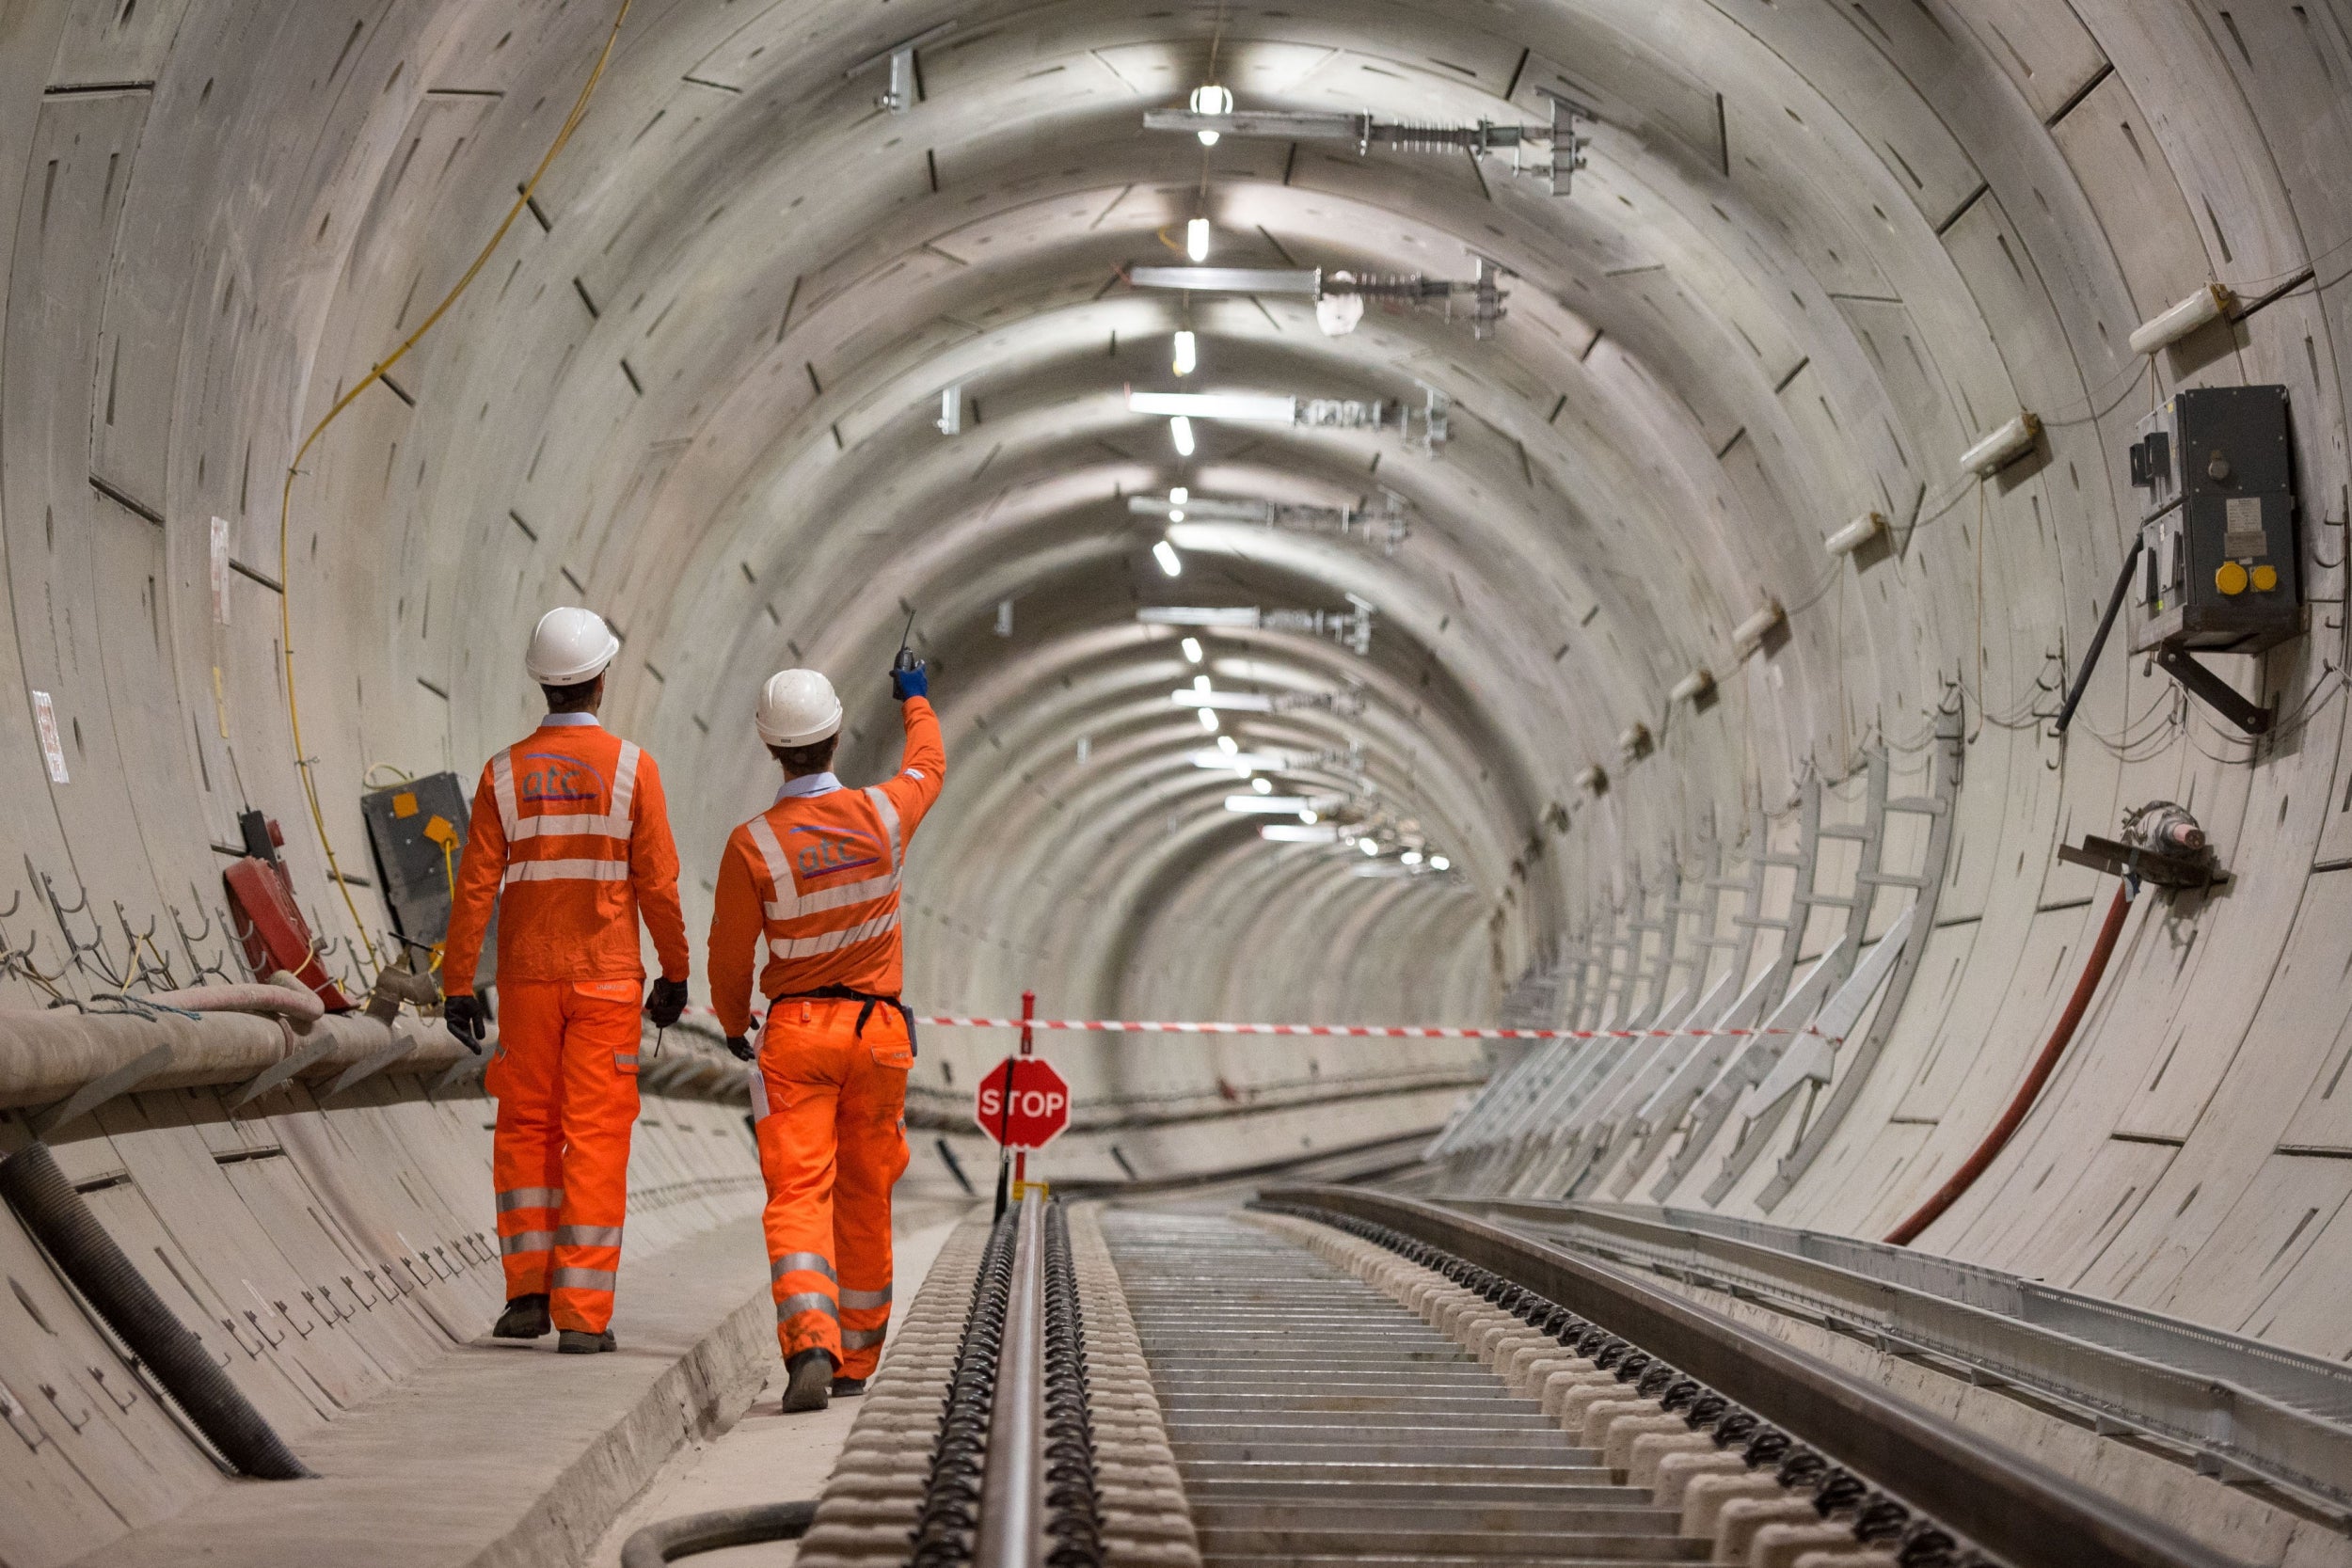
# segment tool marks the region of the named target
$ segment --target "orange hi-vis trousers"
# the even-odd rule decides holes
[[[508,1297],[546,1292],[558,1328],[601,1333],[610,1324],[627,1208],[627,1173],[632,1131],[638,1113],[641,982],[635,979],[505,982],[500,985],[500,1041],[485,1085],[499,1101],[493,1157],[499,1234]]]
[[[764,1216],[780,1347],[786,1358],[813,1348],[831,1353],[840,1376],[866,1378],[877,1367],[890,1314],[892,1277],[891,1191],[910,1161],[903,1118],[907,1076],[914,1057],[905,1024],[892,1006],[875,1006],[859,1033],[860,1001],[786,999],[770,1006],[753,1086],[757,1143],[769,1196]]]

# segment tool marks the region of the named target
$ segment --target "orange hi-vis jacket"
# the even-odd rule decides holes
[[[927,699],[916,697],[901,704],[906,738],[901,771],[882,784],[861,790],[842,788],[827,774],[791,782],[771,809],[734,831],[722,861],[709,941],[708,974],[714,1007],[728,1036],[747,1034],[755,960],[763,943],[768,955],[757,982],[767,999],[836,987],[895,999],[903,985],[899,895],[905,847],[943,786],[945,756],[938,721]]]
[[[497,969],[501,979],[570,981],[644,979],[637,923],[641,914],[652,936],[664,977],[685,979],[691,958],[676,885],[678,865],[658,768],[638,747],[600,728],[590,715],[552,715],[532,736],[490,757],[477,789],[444,951],[443,984],[448,995],[471,993],[480,947],[494,906],[501,911]]]

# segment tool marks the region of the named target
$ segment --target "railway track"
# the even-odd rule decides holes
[[[977,1223],[943,1254],[863,1410],[799,1559],[804,1567],[1088,1568],[1096,1563],[1240,1568],[1438,1565],[1442,1568],[1572,1568],[1607,1563],[1738,1562],[1759,1568],[2222,1568],[2230,1560],[1842,1372],[1616,1267],[1454,1211],[1355,1188],[1277,1189],[1248,1210],[1209,1205],[1061,1212],[1032,1197],[992,1228]]]

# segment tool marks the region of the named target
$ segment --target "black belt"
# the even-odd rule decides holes
[[[886,1006],[896,1010],[901,1017],[909,1037],[911,1057],[919,1054],[915,1021],[910,1009],[898,997],[866,992],[840,986],[829,986],[803,992],[782,993],[771,999],[771,1005],[796,1000],[856,1001],[863,1003],[853,1031],[853,1037],[862,1037],[862,1033],[877,1006]]]

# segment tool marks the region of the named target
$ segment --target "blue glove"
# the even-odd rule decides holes
[[[902,669],[894,668],[891,673],[893,699],[902,702],[911,698],[928,696],[927,668],[922,660],[914,660],[910,668]]]

